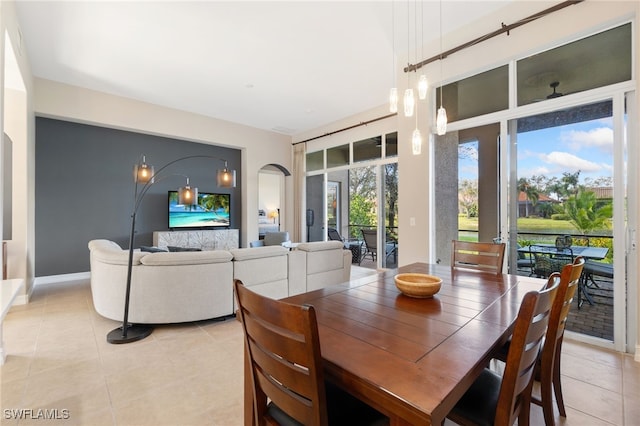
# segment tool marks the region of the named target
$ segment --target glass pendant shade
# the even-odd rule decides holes
[[[188,185],[185,186],[178,189],[178,204],[185,205],[193,205],[197,204],[198,192],[198,188],[192,188]]]
[[[231,188],[236,186],[236,171],[227,169],[225,161],[225,168],[217,171],[217,183],[219,187],[226,188]]]
[[[437,134],[439,135],[443,135],[446,133],[447,123],[447,119],[446,110],[441,106],[438,110],[437,112],[436,123]]]
[[[404,113],[405,117],[409,117],[413,116],[415,103],[413,89],[406,89],[404,95]]]
[[[419,155],[421,152],[422,139],[421,134],[418,128],[417,128],[413,131],[412,138],[412,151],[413,155]]]
[[[135,182],[144,184],[149,183],[154,184],[154,168],[152,165],[148,165],[145,160],[144,155],[142,162],[134,166],[134,176]]]
[[[419,78],[418,89],[418,96],[420,100],[422,100],[426,99],[428,88],[428,81],[426,75],[422,74]]]
[[[398,105],[398,93],[397,88],[392,88],[390,89],[389,102],[389,111],[392,113],[397,113]]]

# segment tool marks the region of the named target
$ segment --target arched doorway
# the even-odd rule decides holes
[[[286,194],[284,177],[291,174],[286,168],[276,164],[269,164],[260,169],[258,176],[258,227],[259,239],[263,239],[266,232],[286,231],[285,227],[286,219],[285,198]]]

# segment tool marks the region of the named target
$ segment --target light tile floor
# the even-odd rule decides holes
[[[234,319],[157,327],[151,336],[139,342],[122,345],[111,345],[106,342],[106,334],[120,324],[100,317],[93,309],[89,284],[86,280],[36,287],[30,304],[12,307],[4,323],[4,339],[8,355],[6,363],[1,368],[1,404],[0,425],[210,425],[233,426],[242,424],[243,365],[241,325]],[[571,425],[640,425],[640,365],[627,355],[611,352],[582,344],[566,341],[563,353],[563,383],[568,415],[560,424]],[[533,406],[532,425],[543,425],[541,409]],[[353,277],[365,275],[372,272],[354,266]],[[31,410],[18,421],[16,410]],[[47,416],[59,417],[48,420],[41,418]]]

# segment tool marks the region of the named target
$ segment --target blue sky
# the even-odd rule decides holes
[[[587,178],[610,177],[613,173],[613,130],[611,118],[602,119],[522,133],[518,135],[518,177],[530,177],[534,175],[543,175],[549,177],[561,177],[564,172],[574,173],[580,170],[580,179],[581,183]],[[477,179],[477,155],[470,149],[468,158],[459,161],[461,179]]]

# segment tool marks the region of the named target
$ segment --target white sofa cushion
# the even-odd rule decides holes
[[[278,299],[288,296],[288,250],[281,246],[263,246],[265,247],[245,248],[230,250],[234,257],[233,266],[233,274],[235,279],[241,280],[243,284],[259,294],[269,297]]]
[[[220,250],[218,251],[196,251],[174,252],[165,252],[149,253],[140,259],[140,263],[144,265],[151,266],[153,265],[158,266],[188,265],[203,264],[231,262],[233,256],[227,251]]]
[[[286,248],[279,245],[274,246],[265,246],[249,248],[242,248],[229,250],[232,255],[235,261],[241,261],[253,259],[265,258],[277,256],[286,256],[288,251]]]

